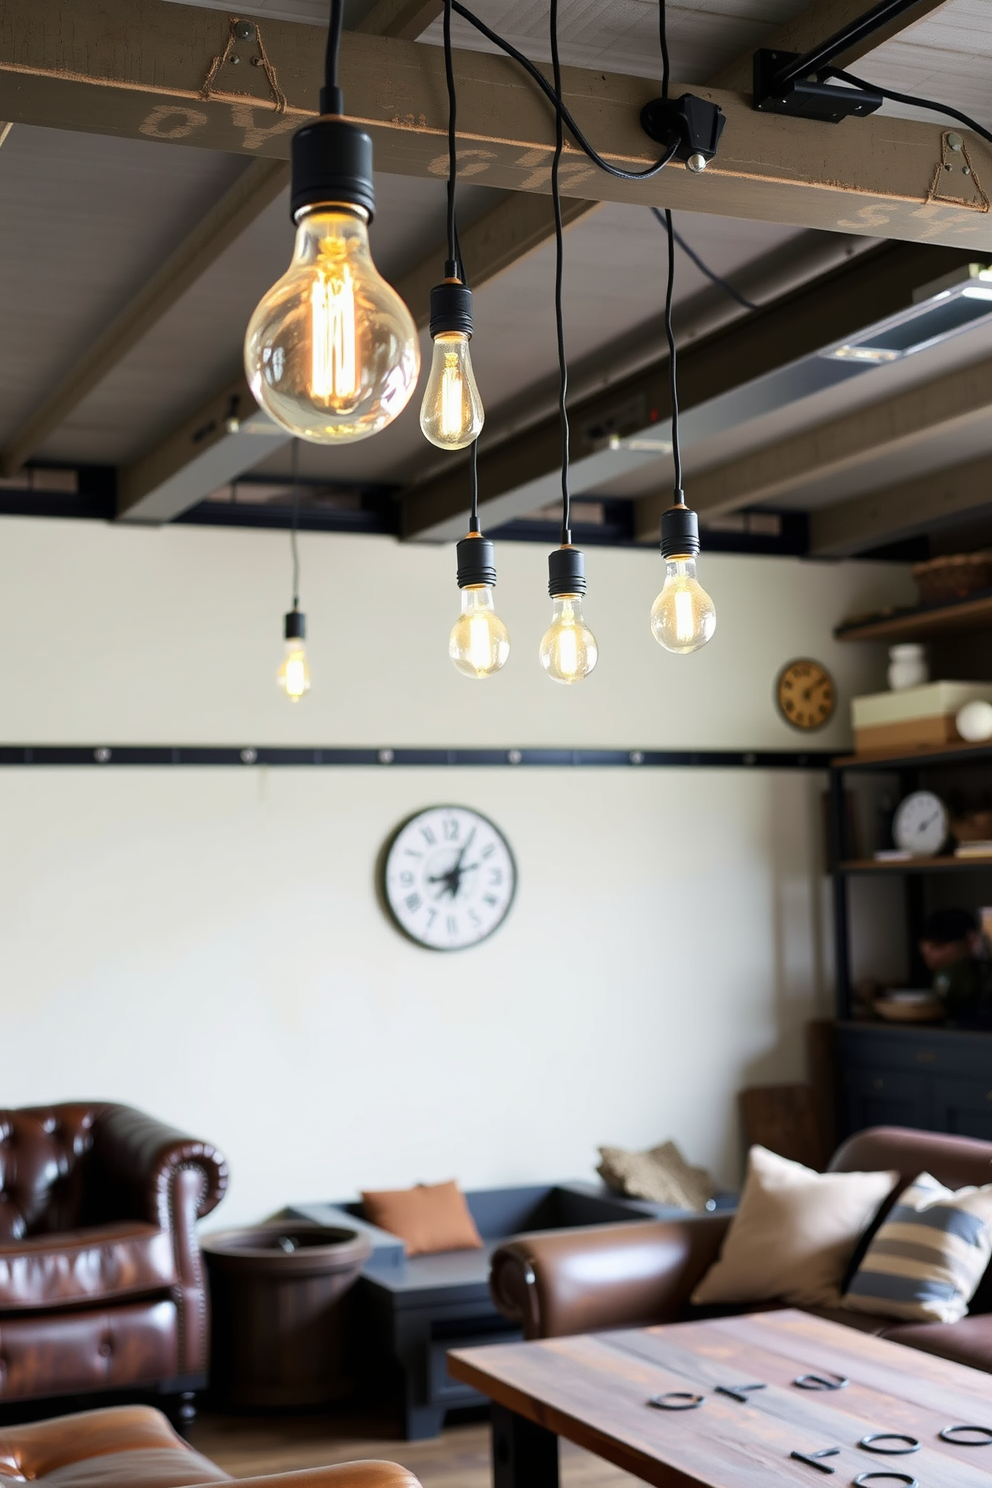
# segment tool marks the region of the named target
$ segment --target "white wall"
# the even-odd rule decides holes
[[[233,1185],[216,1221],[238,1223],[285,1203],[456,1175],[466,1185],[589,1174],[598,1142],[643,1145],[671,1136],[729,1183],[738,1177],[734,1092],[744,1083],[799,1075],[802,1022],[830,1005],[820,834],[822,776],[800,772],[697,770],[254,769],[0,769],[0,997],[5,1105],[82,1097],[128,1100],[220,1143],[232,1161]],[[910,597],[904,569],[710,556],[700,574],[718,602],[717,637],[695,658],[666,657],[649,637],[646,620],[662,566],[651,552],[590,551],[588,614],[602,645],[599,671],[581,688],[557,688],[540,674],[535,647],[549,615],[543,548],[503,544],[497,600],[516,645],[506,672],[484,685],[461,680],[446,660],[446,634],[457,608],[451,549],[402,548],[386,540],[304,534],[301,544],[314,680],[312,696],[294,708],[273,687],[290,572],[287,535],[193,528],[150,531],[7,518],[0,527],[0,733],[4,742],[448,745],[794,748],[803,743],[774,713],[771,685],[785,660],[811,653],[833,669],[843,695],[836,722],[809,742],[844,748],[847,697],[881,682],[881,650],[833,643],[830,628],[847,613]],[[374,863],[385,836],[410,811],[445,799],[479,808],[504,828],[519,862],[520,892],[505,926],[481,948],[448,956],[417,949],[393,930],[375,901]]]

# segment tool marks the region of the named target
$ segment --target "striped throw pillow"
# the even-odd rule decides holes
[[[956,1322],[964,1316],[992,1255],[992,1185],[950,1191],[925,1172],[903,1191],[871,1242],[842,1302],[843,1307],[910,1321]]]

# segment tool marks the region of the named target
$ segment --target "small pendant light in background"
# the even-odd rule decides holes
[[[277,685],[291,701],[297,702],[310,690],[311,682],[306,650],[306,616],[299,608],[298,518],[299,506],[299,442],[294,440],[292,457],[293,481],[293,504],[291,534],[291,546],[293,566],[293,607],[284,617],[285,654],[277,672]]]

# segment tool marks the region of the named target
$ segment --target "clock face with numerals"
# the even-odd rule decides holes
[[[503,922],[512,902],[516,884],[516,868],[508,843],[492,822],[472,809],[458,806],[435,806],[419,812],[400,826],[385,852],[382,883],[386,903],[399,928],[419,945],[438,951],[462,949],[483,941]]]
[[[836,690],[830,674],[822,664],[810,659],[803,658],[790,663],[780,672],[776,685],[776,701],[781,714],[787,723],[802,731],[815,730],[825,725],[833,715],[836,704]]]

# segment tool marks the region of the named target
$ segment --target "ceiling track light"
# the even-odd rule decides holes
[[[457,175],[456,120],[457,103],[451,52],[451,0],[445,0],[443,19],[444,54],[449,108],[448,120],[447,251],[443,282],[431,290],[429,331],[433,341],[432,363],[420,413],[421,430],[431,443],[442,449],[461,450],[478,440],[484,421],[484,410],[474,374],[469,346],[473,332],[472,295],[465,281],[459,250],[455,204]]]
[[[369,251],[368,226],[373,217],[372,142],[368,134],[343,118],[343,97],[337,79],[344,0],[332,0],[320,118],[298,129],[292,139],[291,215],[297,227],[294,254],[288,271],[261,300],[247,327],[244,350],[246,374],[253,394],[272,419],[295,436],[324,445],[352,442],[374,435],[393,421],[410,399],[419,374],[420,356],[416,327],[405,303],[377,272]]]
[[[310,690],[311,682],[306,650],[306,615],[299,610],[298,516],[299,508],[299,441],[294,441],[292,454],[293,502],[291,533],[291,548],[293,568],[293,595],[292,608],[284,617],[285,652],[277,673],[277,684],[290,701],[297,702]]]

